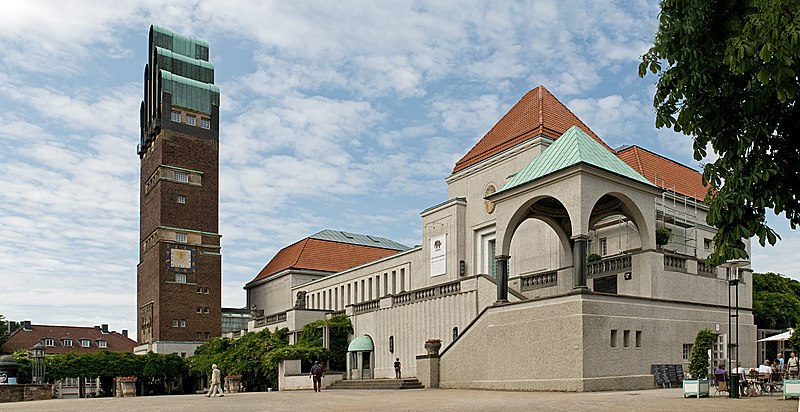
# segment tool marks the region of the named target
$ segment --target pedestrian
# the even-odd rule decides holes
[[[321,392],[322,379],[324,376],[324,370],[319,363],[320,362],[316,360],[310,371],[309,377],[313,379],[314,392]]]
[[[774,363],[773,367],[775,370],[775,372],[782,373],[784,372],[784,362],[783,355],[782,353],[778,353]]]
[[[221,372],[216,364],[212,364],[212,368],[211,385],[206,396],[206,397],[210,397],[218,393],[220,397],[224,396],[221,389],[220,385],[221,381]]]
[[[396,360],[394,363],[394,368],[396,376],[396,379],[401,379],[401,363],[398,357]]]
[[[798,366],[800,366],[798,359],[795,354],[795,352],[791,352],[790,357],[787,361],[787,367],[788,365],[787,372],[791,379],[796,379],[798,375]]]

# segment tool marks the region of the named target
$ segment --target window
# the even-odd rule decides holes
[[[394,338],[395,337],[391,336],[389,338],[389,351],[390,353],[394,353]]]
[[[205,332],[205,340],[211,339],[210,338],[210,334],[209,332]]]
[[[635,334],[635,347],[637,348],[641,348],[642,346],[642,331],[636,331]]]
[[[179,327],[179,320],[175,319],[173,319],[172,322],[172,327],[176,328]]]
[[[81,347],[87,348],[91,346],[91,341],[87,339],[81,339],[80,342]]]
[[[726,346],[726,334],[717,335],[717,338],[715,342],[712,347],[712,365],[720,361],[723,361],[727,359]]]
[[[72,339],[63,339],[62,342],[62,346],[65,347],[73,347],[73,343]]]
[[[184,233],[176,233],[176,241],[179,242],[187,242],[187,235]]]
[[[617,339],[618,331],[616,330],[611,330],[610,337],[610,345],[612,348],[616,348],[617,346]]]
[[[709,251],[713,249],[713,242],[711,239],[705,238],[704,239],[704,250],[705,250]]]
[[[685,361],[689,361],[691,355],[693,344],[683,344],[682,359]]]
[[[186,202],[186,197],[183,195],[178,195],[177,198],[177,203],[181,204],[185,204]]]
[[[200,306],[196,307],[196,313],[202,313],[202,307],[198,307]]]
[[[176,273],[175,276],[175,282],[178,283],[185,283],[187,282],[187,278],[185,273]]]
[[[203,313],[205,314],[209,314],[209,307],[205,307],[204,309],[203,307]]]
[[[195,126],[196,124],[196,116],[192,115],[187,115],[186,118],[186,122],[188,125]]]
[[[599,255],[604,256],[606,256],[608,252],[607,249],[607,238],[600,238],[599,241]]]
[[[199,294],[202,294],[203,292],[203,288],[201,287],[197,287],[197,292],[195,293]]]
[[[188,173],[184,172],[176,171],[174,171],[174,179],[177,181],[187,183],[189,182],[189,178]]]
[[[185,328],[186,326],[186,320],[182,320],[184,319],[180,320],[179,324],[181,328]]]
[[[201,118],[200,123],[201,128],[208,129],[210,129],[211,124],[210,119],[206,118]]]
[[[52,338],[44,338],[43,341],[44,345],[48,347],[52,347],[55,346],[55,340]]]
[[[98,347],[101,348],[106,348],[108,347],[107,342],[106,340],[98,340],[97,343]]]
[[[210,292],[209,288],[205,287],[207,288],[204,288],[204,294],[209,294]]]
[[[623,335],[623,347],[630,347],[630,330],[624,330]]]
[[[196,332],[196,340],[199,341],[201,340],[201,332]]]
[[[487,246],[487,254],[488,270],[488,274],[493,278],[497,279],[497,260],[495,259],[496,249],[496,241],[497,240],[493,239],[488,241]]]
[[[171,120],[174,122],[180,122],[181,118],[181,113],[178,111],[172,111],[171,114]]]
[[[458,332],[458,327],[454,327],[452,330],[452,337],[454,341],[458,338],[459,330]]]

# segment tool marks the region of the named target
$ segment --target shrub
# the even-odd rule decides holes
[[[708,371],[709,363],[708,350],[712,347],[717,335],[709,329],[704,329],[698,332],[693,345],[689,367],[689,373],[693,379],[706,379]]]
[[[670,229],[664,227],[656,228],[656,245],[662,246],[668,244],[671,237],[671,233]]]

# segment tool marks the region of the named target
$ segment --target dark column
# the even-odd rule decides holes
[[[583,236],[574,237],[573,252],[573,274],[574,288],[586,288],[586,282],[588,270],[587,265],[587,237]]]
[[[496,261],[497,283],[497,299],[496,304],[504,303],[508,303],[508,260],[511,256],[503,255],[495,256]]]

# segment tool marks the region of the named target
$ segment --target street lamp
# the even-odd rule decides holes
[[[33,360],[32,381],[36,384],[44,384],[44,365],[43,360],[45,352],[45,347],[40,341],[37,344],[30,348],[31,353],[34,359]]]
[[[729,397],[734,398],[739,398],[738,382],[739,376],[732,373],[733,367],[737,367],[739,359],[738,351],[739,333],[739,290],[738,286],[740,281],[739,268],[750,264],[749,260],[740,259],[728,261],[720,266],[726,268],[726,278],[728,286],[728,365],[728,369],[730,378]],[[733,329],[734,317],[735,319],[735,330]],[[736,362],[734,364],[734,353]],[[732,298],[732,293],[736,297]]]

